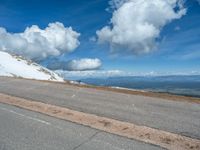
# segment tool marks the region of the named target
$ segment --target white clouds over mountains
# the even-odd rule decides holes
[[[47,67],[50,69],[55,70],[59,70],[59,69],[63,70],[74,71],[79,71],[92,70],[96,70],[100,68],[102,64],[101,60],[96,58],[94,59],[88,58],[84,58],[82,59],[76,59],[65,62],[60,61],[56,61],[51,63],[49,63]]]
[[[109,24],[96,32],[97,36],[97,39],[93,37],[90,40],[109,45],[112,53],[117,53],[130,55],[131,54],[136,55],[148,53],[156,49],[161,31],[167,24],[176,19],[179,19],[186,14],[187,10],[184,6],[184,0],[110,0],[109,3],[110,7],[113,11],[112,17]],[[0,51],[17,54],[38,62],[45,60],[51,56],[58,56],[65,53],[73,52],[80,44],[79,39],[80,33],[76,32],[70,27],[65,27],[61,22],[57,22],[53,23],[49,23],[46,28],[42,29],[35,25],[26,28],[24,32],[18,33],[10,33],[4,28],[0,26]],[[105,75],[99,69],[103,63],[97,58],[93,59],[87,58],[82,59],[78,59],[62,62],[58,60],[49,63],[47,67],[54,70],[64,70],[78,72],[89,70],[87,73],[92,73],[96,72],[90,70],[97,70],[98,74]],[[87,55],[83,52],[85,57]],[[200,0],[196,1],[200,2]]]
[[[85,59],[73,60],[69,61],[67,64],[67,66],[68,70],[75,71],[91,70],[99,69],[100,68],[102,64],[101,60],[100,60],[96,58],[95,59],[83,58]]]
[[[81,35],[75,31],[70,27],[66,27],[61,23],[58,22],[54,23],[50,23],[45,29],[41,29],[36,25],[30,26],[32,27],[27,27],[24,32],[20,33],[11,33],[7,32],[5,28],[0,27],[0,50],[20,55],[36,61],[39,61],[44,59],[48,57],[49,56],[57,56],[62,54],[66,52],[71,52],[75,50],[79,45],[80,44],[78,38]]]
[[[126,73],[120,70],[96,70],[80,71],[69,71],[57,70],[56,72],[62,76],[63,78],[68,79],[72,79],[72,80],[76,79],[91,78],[105,78],[109,77],[122,76],[127,75]]]
[[[168,23],[175,19],[179,19],[186,14],[186,10],[183,5],[183,0],[111,0],[110,2],[111,8],[115,9],[112,16],[111,21],[111,25],[103,27],[102,29],[97,31],[98,41],[100,43],[107,43],[110,45],[112,53],[118,52],[136,54],[140,54],[147,53],[155,49],[157,44],[156,40],[159,38],[162,28]]]
[[[70,27],[69,28],[65,27],[62,23],[57,22],[55,23],[50,23],[45,29],[41,29],[36,25],[31,26],[26,28],[24,32],[20,33],[11,33],[7,32],[4,28],[0,27],[0,50],[19,55],[26,57],[35,61],[41,61],[45,59],[50,56],[58,56],[64,53],[68,52],[72,52],[80,45],[78,38],[81,35],[75,31]],[[67,61],[60,61],[55,59],[55,61],[48,63],[47,67],[53,70],[61,69],[63,70],[76,71],[95,70],[100,68],[102,64],[101,60],[97,59],[84,58],[82,59],[78,59]]]

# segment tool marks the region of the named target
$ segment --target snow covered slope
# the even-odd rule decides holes
[[[22,57],[9,54],[5,52],[0,51],[0,76],[18,77],[31,79],[42,80],[60,81],[64,81],[63,78],[62,78],[52,71],[49,70],[29,60],[27,60]]]

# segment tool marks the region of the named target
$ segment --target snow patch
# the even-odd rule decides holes
[[[18,77],[31,79],[42,80],[46,80],[63,82],[65,80],[52,71],[49,70],[44,67],[40,66],[39,64],[35,63],[20,56],[12,55],[5,52],[0,51],[0,76]]]

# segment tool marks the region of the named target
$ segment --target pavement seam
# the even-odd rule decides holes
[[[73,148],[72,150],[76,150],[82,146],[83,145],[87,143],[92,140],[95,136],[101,132],[103,131],[97,131],[92,135],[88,138],[88,139],[84,141],[80,144]]]

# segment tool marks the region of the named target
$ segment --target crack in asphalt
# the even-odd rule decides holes
[[[77,150],[79,148],[83,145],[87,143],[93,139],[96,135],[102,132],[103,131],[96,131],[95,133],[86,140],[81,143],[72,149],[73,150]]]

